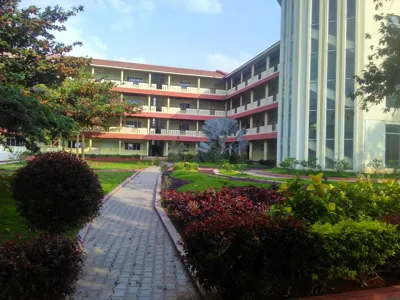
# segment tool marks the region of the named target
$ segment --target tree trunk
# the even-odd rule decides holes
[[[79,134],[77,134],[76,149],[76,157],[80,158],[79,157]]]
[[[82,157],[81,155],[82,160],[85,160],[85,147],[84,142],[85,144],[85,137],[83,132],[82,134]]]

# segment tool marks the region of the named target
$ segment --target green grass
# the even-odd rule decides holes
[[[4,189],[0,189],[0,241],[3,240],[13,238],[17,234],[22,237],[26,234],[27,230],[26,226],[25,226],[23,217],[16,211],[16,202],[11,197],[11,192]],[[99,179],[103,189],[105,195],[112,191],[116,187],[127,178],[133,174],[133,172],[98,172]]]
[[[320,171],[323,172],[326,177],[331,177],[350,178],[357,178],[357,173],[353,172],[346,172],[328,171]],[[285,169],[276,167],[277,168],[272,168],[267,170],[267,172],[271,173],[280,174],[287,174],[287,172]],[[311,173],[310,172],[306,170],[294,170],[292,175],[298,175],[307,176]]]
[[[194,191],[202,191],[211,188],[219,189],[225,186],[227,187],[231,187],[246,186],[251,185],[259,187],[269,187],[269,184],[263,184],[253,183],[245,180],[241,181],[233,181],[226,179],[222,177],[204,174],[197,171],[191,170],[179,170],[171,173],[171,176],[183,180],[190,181],[190,183],[180,187],[177,191],[181,192],[189,190]]]
[[[0,171],[13,171],[18,169],[27,164],[25,163],[27,162],[15,162],[17,163],[1,164],[0,167]]]
[[[216,169],[222,168],[222,164],[218,163],[208,162],[202,162],[198,163],[200,167],[209,168],[218,168]],[[249,164],[247,165],[249,169],[268,169],[268,167],[264,165],[256,164]]]
[[[122,162],[109,162],[91,161],[87,161],[91,168],[95,170],[101,170],[122,169],[129,169],[133,170],[148,167],[152,165],[152,161],[142,161]]]
[[[112,191],[114,189],[122,182],[133,174],[132,172],[98,172],[97,174],[99,178],[101,184],[105,195]]]

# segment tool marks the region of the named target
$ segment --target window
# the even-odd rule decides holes
[[[190,104],[188,103],[180,103],[180,108],[181,110],[185,110],[189,108],[190,108]]]
[[[15,146],[20,147],[25,146],[25,141],[23,139],[19,138],[7,138],[6,141],[7,146]]]
[[[391,125],[387,124],[386,127],[385,160],[385,164],[390,167],[396,166],[399,165],[400,159],[400,125]]]
[[[125,150],[140,150],[140,143],[125,143]]]
[[[179,130],[182,131],[190,130],[189,129],[189,124],[180,124],[179,126]]]
[[[81,142],[72,141],[68,141],[68,148],[82,148],[84,144]]]
[[[400,26],[400,16],[395,15],[391,15],[390,18],[391,22],[395,25]]]
[[[181,80],[180,85],[182,88],[186,88],[191,86],[191,82],[183,81],[182,82]]]
[[[137,128],[142,128],[142,123],[141,121],[137,121],[127,120],[126,123],[126,127]]]
[[[138,84],[142,82],[143,82],[143,78],[135,77],[129,77],[128,75],[127,80],[128,82],[132,82],[133,83]]]
[[[133,99],[131,100],[127,100],[128,104],[136,105],[141,106],[143,105],[142,101]]]

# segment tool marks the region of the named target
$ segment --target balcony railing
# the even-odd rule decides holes
[[[230,95],[238,91],[239,91],[247,86],[251,85],[267,77],[272,75],[277,72],[278,72],[279,68],[279,64],[278,64],[263,72],[254,76],[255,77],[250,78],[234,87],[233,87],[227,91],[227,95]]]
[[[226,112],[222,110],[218,110],[200,109],[198,109],[200,110],[187,108],[188,109],[182,109],[178,107],[161,107],[161,113],[182,114],[191,115],[212,116],[222,117],[226,117]],[[150,106],[150,111],[148,106],[142,106],[142,111],[145,112],[157,112],[157,110],[155,106]]]
[[[262,126],[250,128],[247,129],[247,135],[251,135],[258,134],[267,133],[276,132],[276,128],[277,128],[276,124],[271,124],[273,125]]]
[[[271,104],[277,101],[279,94],[275,94],[277,95],[270,96],[267,98],[260,99],[255,101],[252,103],[246,104],[228,111],[227,114],[228,117],[240,113],[248,111]]]

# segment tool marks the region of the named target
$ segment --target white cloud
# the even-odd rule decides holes
[[[129,59],[130,58],[122,57],[115,57],[114,60],[125,62],[131,62],[135,63],[144,64],[146,63],[145,58],[141,55],[139,56],[133,57]]]
[[[101,41],[99,37],[95,36],[90,36],[88,37],[89,43],[90,41],[93,45],[95,47],[101,50],[106,51],[108,47],[107,46],[106,44]]]
[[[242,65],[250,59],[252,57],[248,54],[243,52],[239,54],[239,57],[235,58],[222,53],[212,53],[208,54],[207,59],[209,65],[211,69],[222,70],[220,71],[230,72],[234,70],[238,67]]]
[[[122,0],[108,0],[110,5],[114,10],[114,12],[119,15],[117,19],[112,25],[111,23],[111,28],[116,31],[121,31],[126,29],[132,27],[134,20],[134,16],[136,15],[142,18],[146,17],[155,10],[156,6],[153,0],[135,0],[134,3],[128,3],[128,1]]]
[[[221,13],[222,9],[222,4],[220,0],[169,0],[169,3],[180,7],[185,7],[186,10],[190,12],[204,14],[216,14]]]

